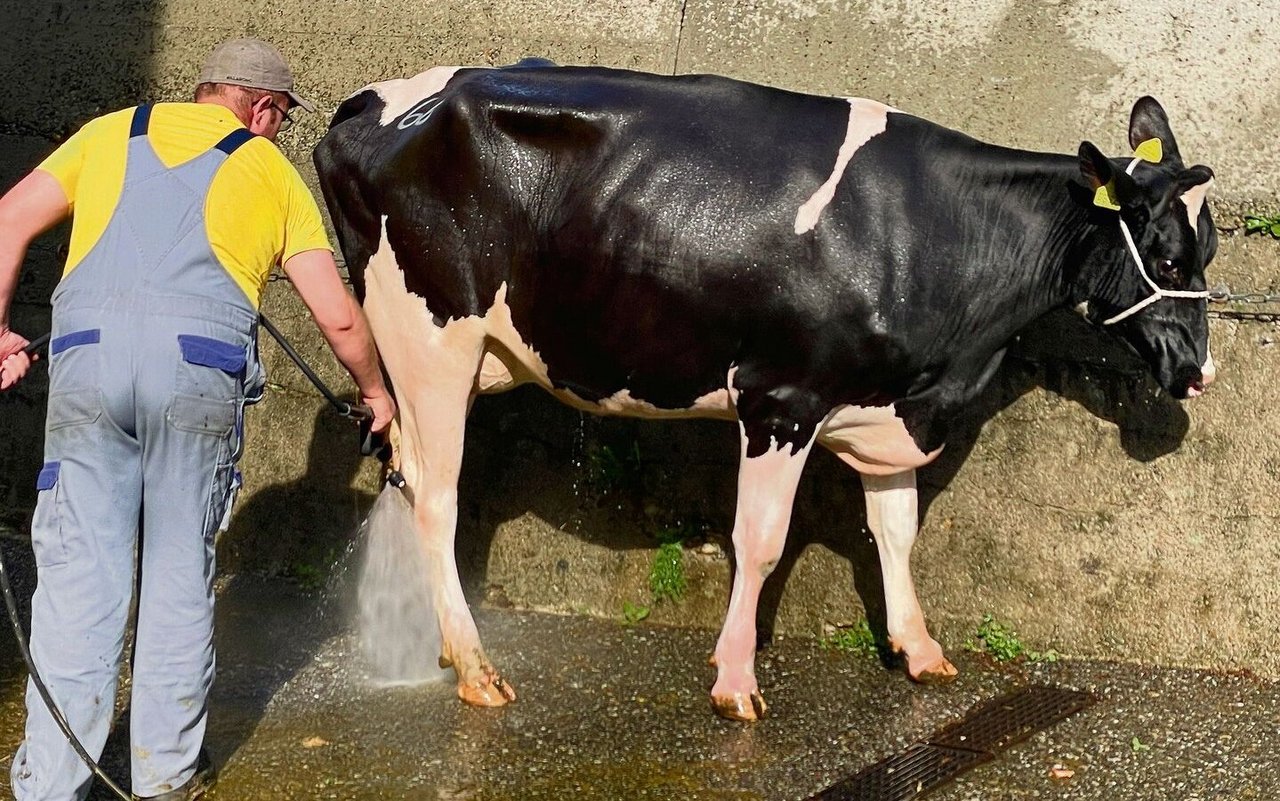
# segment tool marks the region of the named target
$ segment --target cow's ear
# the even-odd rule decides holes
[[[1181,159],[1174,136],[1170,128],[1167,115],[1159,102],[1149,96],[1144,96],[1135,103],[1131,113],[1129,128],[1129,144],[1135,150],[1145,142],[1151,139],[1160,139],[1163,158],[1181,165]]]
[[[1211,169],[1203,165],[1196,165],[1181,172],[1175,179],[1173,183],[1173,193],[1179,196],[1188,209],[1193,219],[1198,216],[1214,179],[1214,175]]]
[[[1114,167],[1095,145],[1088,141],[1083,141],[1079,148],[1079,154],[1081,174],[1092,189],[1096,189],[1109,183],[1116,171]]]
[[[1174,182],[1175,191],[1179,194],[1185,193],[1193,188],[1208,184],[1214,180],[1214,174],[1210,167],[1202,165],[1196,165],[1179,173]]]
[[[1117,211],[1123,206],[1130,206],[1136,198],[1137,188],[1131,176],[1119,169],[1091,142],[1083,141],[1079,149],[1079,159],[1081,174],[1094,193],[1094,204],[1100,207]]]

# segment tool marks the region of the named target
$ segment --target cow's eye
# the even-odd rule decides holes
[[[1157,268],[1160,276],[1169,282],[1176,283],[1179,277],[1177,268],[1172,260],[1168,259],[1160,259],[1157,263]]]

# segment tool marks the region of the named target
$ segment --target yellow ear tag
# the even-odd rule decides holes
[[[1157,164],[1161,162],[1163,156],[1161,139],[1153,138],[1143,142],[1135,149],[1134,154],[1136,157],[1150,163]]]
[[[1104,185],[1100,186],[1096,189],[1093,202],[1095,206],[1115,211],[1119,211],[1121,207],[1116,197],[1114,180]]]

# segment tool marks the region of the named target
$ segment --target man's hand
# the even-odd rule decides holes
[[[24,377],[34,359],[23,351],[30,342],[20,335],[6,328],[0,328],[0,391],[7,390]]]
[[[371,431],[381,434],[387,430],[395,416],[397,408],[393,399],[384,390],[374,395],[362,395],[360,402],[369,407],[373,412],[374,417],[371,423]]]

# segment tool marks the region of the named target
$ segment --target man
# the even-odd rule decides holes
[[[292,75],[280,52],[264,42],[242,38],[216,47],[201,72],[194,102],[140,106],[93,119],[0,200],[0,389],[8,389],[28,371],[27,340],[9,329],[8,313],[26,248],[36,236],[74,213],[67,264],[54,296],[45,462],[38,479],[39,498],[31,529],[39,582],[32,600],[31,649],[38,669],[88,752],[100,755],[108,733],[133,582],[135,544],[141,535],[140,585],[131,697],[132,790],[139,798],[196,799],[211,782],[212,770],[202,748],[212,676],[214,535],[228,510],[241,442],[243,406],[260,398],[264,380],[256,355],[256,312],[270,269],[280,262],[374,416],[373,429],[385,430],[395,413],[363,313],[340,280],[316,203],[295,170],[273,143],[292,108],[315,109],[293,91]],[[10,771],[16,801],[83,799],[89,790],[90,776],[29,686],[25,737]]]

